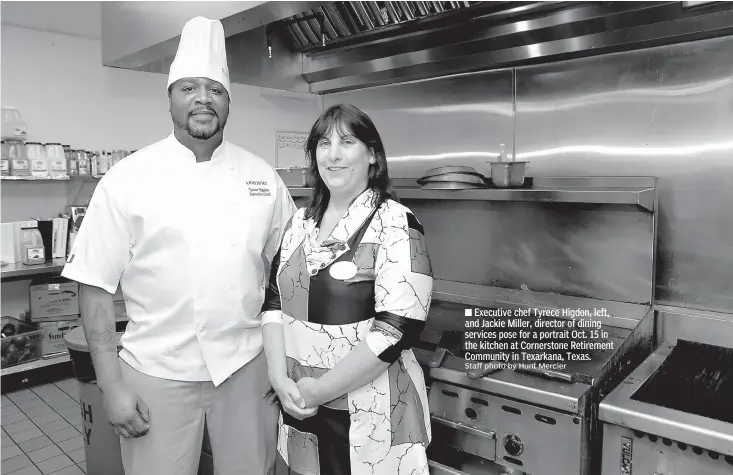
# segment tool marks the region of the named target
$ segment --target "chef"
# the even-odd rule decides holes
[[[231,90],[222,23],[197,16],[185,24],[168,79],[168,94],[174,131],[169,136],[123,159],[100,180],[62,275],[81,284],[81,317],[108,420],[120,435],[123,463],[127,475],[195,475],[197,471],[205,423],[210,437],[217,474],[265,475],[272,468],[275,456],[278,409],[261,397],[270,388],[258,314],[264,298],[265,268],[277,252],[285,225],[296,210],[288,191],[276,172],[263,160],[222,138],[229,112]],[[113,295],[120,283],[130,319],[117,356]]]

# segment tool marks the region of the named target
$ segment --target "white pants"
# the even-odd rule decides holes
[[[216,475],[268,475],[273,469],[276,451],[279,408],[266,402],[261,396],[269,387],[265,354],[261,353],[217,388],[210,382],[190,382],[169,380],[152,377],[139,372],[120,360],[123,380],[138,393],[150,410],[150,430],[145,436],[129,439],[121,438],[121,452],[126,475],[197,475],[205,423],[210,437]]]

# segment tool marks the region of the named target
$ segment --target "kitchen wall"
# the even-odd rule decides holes
[[[75,148],[96,149],[137,149],[154,142],[171,133],[165,75],[101,67],[101,40],[2,24],[1,32],[2,39],[1,62],[1,89],[2,106],[17,106],[28,126],[29,141],[60,142]],[[319,97],[235,84],[232,91],[232,106],[226,130],[226,139],[253,152],[271,163],[275,164],[276,130],[307,132],[322,108]],[[2,181],[2,221],[52,216],[62,211],[67,204],[86,204],[97,182],[30,183]],[[27,308],[27,282],[3,285],[3,315],[12,314],[20,307]]]
[[[468,164],[488,174],[484,161],[496,153],[501,142],[520,159],[528,159],[528,176],[658,176],[659,204],[657,215],[656,300],[667,305],[733,313],[733,297],[730,291],[733,275],[733,214],[726,210],[733,201],[733,164],[731,160],[733,121],[733,36],[517,69],[515,100],[512,96],[511,70],[487,72],[326,95],[324,106],[345,101],[361,107],[373,117],[385,141],[393,176],[418,178],[430,166]],[[488,268],[509,257],[497,251],[496,242],[515,242],[510,255],[526,264],[527,279],[533,278],[532,267],[543,263],[527,257],[542,257],[511,237],[530,237],[529,228],[518,233],[513,229],[517,222],[531,224],[509,209],[503,221],[487,211],[459,216],[479,224],[461,226],[457,219],[445,224],[452,214],[440,214],[435,206],[421,205],[421,219],[435,221],[424,227],[434,233],[447,226],[464,237],[471,229],[493,227],[495,239],[488,240],[488,231],[467,240],[458,238],[460,252],[443,240],[431,250],[437,263],[453,268],[438,269],[453,280],[495,282],[503,280],[486,274]],[[617,253],[628,252],[635,239],[625,239],[622,246],[610,244],[609,233],[622,236],[634,230],[632,223],[608,228],[586,242],[594,247],[601,275],[594,275],[601,289],[614,283],[603,275],[619,277]],[[557,223],[548,212],[541,221],[533,220],[535,232],[555,236]],[[627,289],[637,281],[638,274],[630,267],[628,280],[621,286]],[[452,209],[475,208],[477,204],[451,202]],[[463,253],[464,258],[450,261],[442,258],[449,253]],[[573,255],[572,242],[565,240],[564,254]],[[468,259],[467,253],[485,253],[486,258]],[[519,288],[522,280],[512,279],[513,288]]]
[[[733,65],[733,36],[521,69],[517,70],[516,117],[516,148],[518,156],[532,161],[532,171],[539,175],[649,175],[659,177],[658,247],[656,273],[656,301],[668,305],[733,313],[733,214],[729,211],[733,198]]]

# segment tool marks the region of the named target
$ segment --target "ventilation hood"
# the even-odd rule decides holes
[[[232,82],[286,90],[321,94],[475,71],[506,68],[644,48],[733,34],[733,2],[525,2],[419,1],[405,2],[383,1],[356,1],[352,2],[265,2],[231,15],[218,17],[224,25]],[[175,37],[119,58],[105,58],[105,65],[167,74],[179,39]],[[104,18],[119,22],[120,17],[114,13],[115,5],[146,2],[103,2],[103,42],[118,39],[104,37]],[[235,4],[248,2],[210,2],[214,4]],[[128,36],[135,34],[135,25],[130,25]]]

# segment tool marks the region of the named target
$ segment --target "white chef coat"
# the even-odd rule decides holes
[[[296,208],[280,176],[266,162],[241,148],[225,141],[215,151],[210,161],[197,163],[193,153],[171,135],[165,139],[130,155],[110,169],[97,186],[62,275],[70,279],[114,293],[120,282],[125,299],[129,322],[122,340],[121,358],[135,369],[150,376],[183,381],[211,381],[217,386],[261,352],[262,346],[259,312],[264,298],[265,266],[276,254],[286,225]]]

